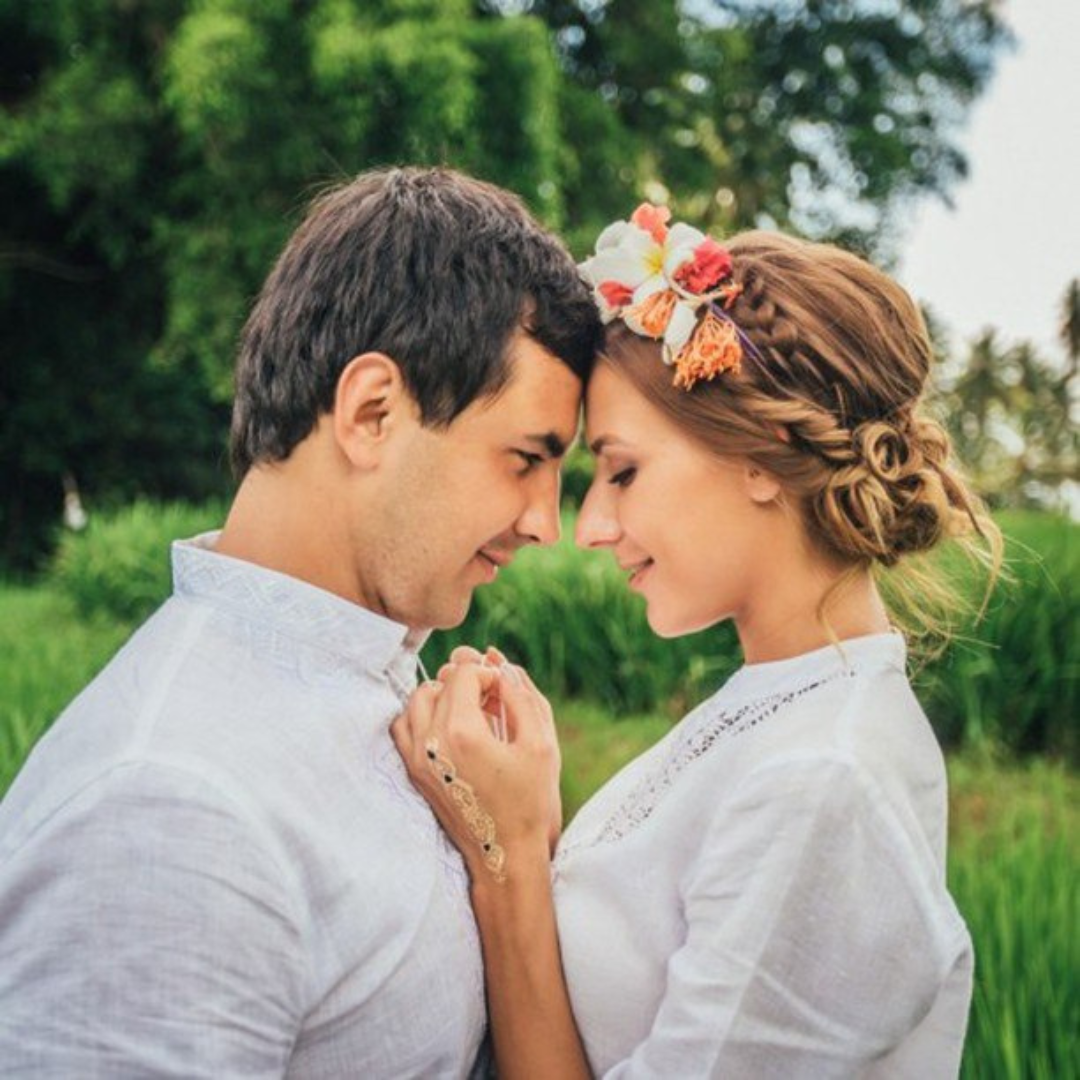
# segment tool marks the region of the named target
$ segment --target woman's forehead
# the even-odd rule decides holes
[[[591,447],[601,439],[606,443],[633,441],[653,431],[659,434],[667,428],[667,419],[629,381],[610,369],[610,364],[600,364],[594,372],[587,387],[584,410],[586,443]]]

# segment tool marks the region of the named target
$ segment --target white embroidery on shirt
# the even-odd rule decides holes
[[[770,718],[803,695],[842,678],[855,676],[853,669],[844,669],[797,688],[752,701],[733,711],[711,709],[708,701],[702,706],[699,715],[690,714],[683,722],[683,730],[663,760],[638,781],[601,828],[589,838],[560,847],[554,860],[556,874],[571,853],[601,844],[617,841],[646,821],[686,767],[705,754],[722,738],[741,734]]]
[[[179,599],[210,603],[228,622],[228,635],[260,663],[268,664],[311,686],[352,680],[370,672],[370,660],[360,651],[342,649],[341,644],[353,641],[358,628],[353,613],[341,598],[306,587],[292,579],[256,573],[244,563],[182,548],[174,550],[175,570],[175,594]]]

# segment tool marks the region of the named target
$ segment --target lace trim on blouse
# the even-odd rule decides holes
[[[752,701],[734,710],[710,708],[709,701],[703,705],[699,716],[690,715],[683,723],[683,731],[664,758],[638,781],[600,829],[589,837],[559,848],[554,861],[555,871],[560,868],[571,853],[587,848],[617,841],[647,821],[683,770],[712,749],[721,739],[748,731],[806,694],[840,679],[854,677],[855,671],[847,668],[796,688]]]

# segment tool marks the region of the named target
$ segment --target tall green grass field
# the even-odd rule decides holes
[[[966,624],[946,653],[917,672],[916,688],[949,753],[952,801],[949,883],[972,932],[977,954],[976,987],[963,1066],[965,1080],[1052,1080],[1080,1075],[1080,853],[1080,784],[1076,774],[1080,627],[1080,527],[1061,518],[1016,513],[999,519],[1009,540],[1010,579],[998,588],[981,623]],[[563,748],[565,809],[570,815],[618,768],[661,736],[683,711],[717,687],[740,662],[734,634],[726,627],[674,641],[661,641],[648,631],[640,599],[629,592],[609,557],[577,551],[567,543],[526,553],[489,588],[478,592],[464,626],[433,638],[425,658],[434,666],[457,642],[494,643],[526,666],[556,704]],[[50,722],[169,591],[168,540],[215,527],[224,508],[136,504],[113,515],[98,515],[85,534],[67,539],[49,576],[32,585],[0,585],[0,797]]]

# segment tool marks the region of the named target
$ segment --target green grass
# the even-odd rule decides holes
[[[971,932],[976,952],[975,991],[962,1071],[963,1080],[1057,1080],[1073,1074],[1080,1057],[1080,861],[1080,778],[1061,764],[1036,759],[1025,763],[996,759],[982,752],[950,756],[950,887]],[[670,720],[645,714],[613,720],[602,708],[569,702],[556,707],[563,750],[563,801],[567,820],[604,780],[670,729]]]
[[[672,727],[672,721],[664,717],[645,715],[622,716],[616,724],[610,713],[597,705],[586,702],[556,703],[554,710],[558,726],[563,763],[561,783],[564,817],[567,822],[588,798],[613,774],[663,736]]]
[[[957,904],[967,920],[976,948],[976,986],[963,1073],[968,1080],[1053,1080],[1075,1074],[1080,1057],[1080,851],[1080,780],[1060,765],[1038,760],[1016,766],[968,755],[951,761],[952,809],[949,882]]]
[[[7,788],[29,750],[59,712],[111,656],[130,633],[127,626],[108,619],[79,619],[70,597],[49,586],[28,587],[0,586],[0,796]]]
[[[963,626],[945,654],[917,675],[916,689],[940,736],[951,745],[1000,746],[1021,754],[1047,752],[1080,763],[1080,573],[1080,525],[1057,515],[1014,511],[997,515],[1005,537],[1008,578],[1000,583],[982,621]]]
[[[965,1080],[1037,1080],[1070,1076],[1080,1056],[1080,958],[1076,929],[1080,924],[1079,890],[1080,778],[1064,766],[1036,758],[1022,764],[970,751],[949,757],[952,792],[950,884],[975,940],[977,959],[976,990],[963,1069]],[[132,621],[79,613],[70,595],[51,584],[32,587],[0,585],[0,796],[32,745],[54,717],[107,660],[130,632]],[[563,746],[563,805],[569,817],[609,775],[658,739],[671,726],[671,698],[665,711],[613,709],[577,698],[556,706]],[[557,660],[550,637],[559,630],[559,615],[549,610],[531,648],[549,650],[549,663]],[[582,670],[608,681],[626,676],[601,649]],[[696,671],[687,665],[684,674],[715,685],[724,675],[719,668]],[[539,618],[544,606],[536,607],[516,614]],[[590,600],[581,589],[567,603]],[[605,617],[618,620],[622,609],[609,609]],[[541,551],[536,556],[564,557]]]
[[[226,510],[224,503],[189,504],[183,503],[160,504],[140,499],[117,510],[93,515],[84,533],[66,533],[53,563],[51,578],[71,599],[81,615],[106,617],[133,626],[147,617],[168,596],[171,588],[170,545],[174,538],[187,537],[221,526]]]

